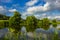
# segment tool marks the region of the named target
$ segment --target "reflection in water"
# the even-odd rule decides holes
[[[21,32],[26,32],[26,28],[24,27],[22,27],[21,30]]]
[[[60,28],[60,24],[58,24],[56,28]],[[51,28],[54,26],[50,25],[50,29]]]
[[[23,37],[25,36],[27,38],[32,38],[30,39],[34,38],[35,35],[36,37],[37,38],[42,37],[42,39],[47,38],[51,40],[55,33],[58,33],[58,39],[60,36],[60,30],[57,30],[56,28],[52,27],[52,24],[48,30],[45,30],[41,28],[37,28],[35,31],[35,33],[33,32],[27,32],[25,27],[22,27],[21,30],[22,33],[25,34]],[[3,28],[5,29],[0,29],[0,38],[4,37],[5,35],[9,33],[10,36],[10,34],[8,28]],[[57,28],[59,27],[60,27],[60,25],[58,25]],[[11,34],[12,36],[12,33]],[[19,35],[19,37],[20,37],[20,36]]]
[[[8,33],[8,28],[3,28],[5,29],[0,29],[0,37],[2,37],[6,34]]]
[[[60,28],[60,25],[58,25],[57,28]]]

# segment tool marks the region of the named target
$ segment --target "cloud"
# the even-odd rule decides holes
[[[50,11],[50,12],[54,10],[59,10],[60,12],[60,0],[45,0],[46,4],[44,4],[44,6],[41,5],[29,7],[27,8],[26,12],[30,14],[35,13],[44,13]],[[35,4],[35,3],[34,2],[34,4]]]
[[[60,16],[55,16],[55,18],[60,18]]]
[[[53,17],[49,16],[46,18],[50,19]]]
[[[48,19],[58,19],[56,20],[60,19],[60,16],[47,16]],[[44,17],[42,16],[42,18],[46,18]]]
[[[0,6],[0,15],[2,13],[6,13],[6,9],[2,6]]]
[[[38,0],[32,0],[28,2],[27,1],[26,6],[32,6],[38,2]]]
[[[33,15],[27,12],[23,12],[22,14],[22,18],[25,19],[26,19],[26,17],[31,15]]]
[[[41,15],[43,16],[47,16],[47,14],[45,13],[43,14]]]
[[[46,3],[47,1],[50,5],[49,4],[50,10],[60,10],[60,0],[45,0]]]
[[[33,15],[36,17],[40,17],[40,15]]]
[[[34,4],[36,4],[38,1],[37,2],[31,5],[30,3],[29,5],[30,0],[28,3],[27,1],[28,5],[27,4],[25,5],[30,7],[27,7],[27,8],[23,15],[24,17],[28,15],[33,15],[38,18],[46,18],[46,16],[47,14],[47,18],[51,19],[60,18],[60,16],[55,15],[56,13],[59,14],[60,12],[56,12],[55,14],[54,10],[60,11],[60,0],[44,0],[44,2],[46,2],[43,6],[41,5],[40,5],[36,6],[38,5],[34,6]],[[48,13],[50,14],[48,16],[47,12]],[[54,16],[53,14],[54,12]],[[38,15],[36,15],[37,13]],[[42,17],[41,15],[42,13]],[[38,14],[38,13],[39,13],[40,14]],[[45,14],[45,13],[46,13],[46,14]]]
[[[37,14],[38,13],[43,13],[49,10],[51,8],[48,7],[49,5],[48,1],[44,6],[36,6],[28,7],[25,12],[23,12],[22,16],[25,16],[23,17],[30,15],[34,15],[37,17],[40,17],[40,15],[35,15],[35,13]],[[44,13],[44,15],[45,15],[45,14]]]
[[[27,12],[30,13],[38,13],[39,12],[40,13],[45,12],[49,10],[50,10],[49,3],[48,2],[43,6],[35,6],[27,8]]]
[[[46,18],[51,19],[55,18],[53,16],[49,16],[45,13],[41,14],[39,14],[35,15],[37,14],[33,15],[38,19],[41,19]],[[47,16],[46,17],[46,15],[47,15]]]
[[[9,9],[11,8],[7,9],[8,8],[4,6],[0,6],[0,14],[8,15],[9,16],[14,15],[12,14],[14,11],[18,11],[15,9]]]
[[[3,6],[0,6],[0,11],[1,11],[5,10]]]
[[[9,12],[11,12],[18,11],[16,9],[10,9]]]

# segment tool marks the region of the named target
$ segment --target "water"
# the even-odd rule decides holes
[[[48,30],[45,30],[41,28],[38,28],[35,30],[35,33],[34,32],[27,32],[25,27],[24,27],[21,28],[21,32],[22,32],[22,34],[24,34],[25,37],[29,40],[33,40],[35,36],[36,37],[36,39],[39,39],[39,37],[42,37],[42,39],[44,39],[47,38],[48,35],[48,40],[50,39],[51,40],[52,36],[54,36],[54,34],[56,30],[56,35],[58,33],[58,37],[60,37],[60,30],[57,29],[57,28],[60,28],[60,25],[57,26],[57,28],[54,28],[51,24],[50,28]],[[0,38],[4,37],[7,34],[9,33],[9,31],[8,28],[0,29]],[[25,39],[23,37],[21,37],[21,40]],[[12,34],[12,33],[11,34]],[[9,34],[10,35],[10,34]],[[19,37],[20,37],[20,36]]]
[[[8,29],[8,28],[3,28],[5,29],[0,29],[0,38],[6,35],[4,34],[7,34],[9,32]]]

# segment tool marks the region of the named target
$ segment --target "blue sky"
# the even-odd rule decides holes
[[[12,16],[14,11],[17,11],[21,13],[23,19],[24,17],[24,20],[27,16],[32,15],[33,15],[39,19],[42,18],[46,17],[46,14],[48,18],[51,19],[56,18],[60,18],[60,0],[0,0],[0,13],[5,14],[8,16]]]

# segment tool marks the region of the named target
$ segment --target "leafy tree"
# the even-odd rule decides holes
[[[42,25],[43,20],[38,20],[38,21],[37,25],[39,29],[40,28],[44,25]]]
[[[52,19],[52,23],[53,27],[57,27],[57,22],[55,18],[53,21]]]
[[[29,16],[26,18],[26,22],[27,26],[26,24],[27,31],[34,31],[37,27],[37,18],[36,20],[35,16]]]
[[[9,27],[15,30],[14,32],[18,32],[21,28],[20,23],[21,23],[20,19],[21,21],[21,14],[19,12],[15,11],[14,14],[14,16],[10,17],[9,22]]]
[[[48,18],[44,18],[42,22],[42,29],[43,27],[46,31],[50,26],[50,22]]]

